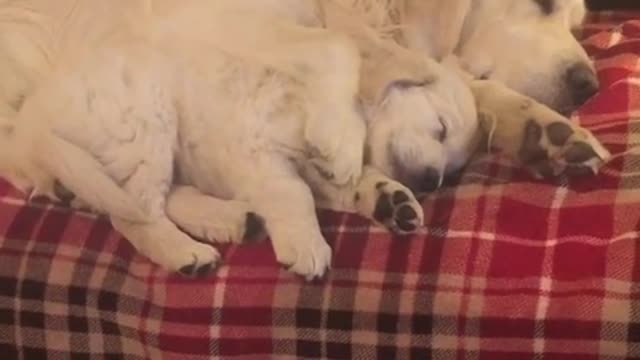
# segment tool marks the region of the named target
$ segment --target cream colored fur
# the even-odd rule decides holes
[[[218,202],[209,213],[216,217],[220,206],[241,209],[234,216],[252,211],[264,216],[278,259],[306,277],[321,276],[330,264],[330,250],[319,232],[312,193],[300,173],[313,184],[331,182],[351,195],[349,202],[343,205],[372,217],[377,197],[405,193],[407,201],[401,205],[413,208],[415,225],[422,223],[421,209],[408,189],[370,167],[365,169],[364,181],[359,181],[362,168],[366,125],[356,103],[360,97],[367,113],[384,113],[390,98],[407,86],[422,90],[433,78],[429,66],[420,67],[415,59],[398,57],[375,41],[358,46],[342,33],[299,26],[287,20],[193,3],[168,16],[149,15],[144,22],[104,37],[99,44],[79,45],[73,53],[64,54],[23,103],[14,119],[6,119],[3,145],[20,155],[4,175],[29,181],[24,187],[36,187],[40,192],[49,194],[54,180],[58,180],[93,206],[111,213],[113,223],[142,253],[170,269],[200,272],[216,264],[219,256],[214,248],[192,241],[172,223],[187,224],[194,218],[182,204],[194,199],[194,192],[178,189],[170,193],[175,162],[180,184],[194,186],[204,193],[223,199],[235,199],[245,203]],[[85,158],[101,165],[96,173],[108,176],[139,202],[147,219],[128,218],[117,201],[117,192],[93,182],[80,183],[60,172],[65,166],[40,166],[58,160],[42,148],[47,138],[85,150],[86,154],[64,153],[71,158]],[[225,231],[237,237],[239,231],[211,224],[211,228],[186,230],[224,239]],[[361,50],[372,54],[365,62],[367,70],[381,73],[360,83]],[[99,201],[84,189],[92,187],[103,195]],[[390,227],[397,226],[392,218],[375,219]],[[257,44],[264,46],[264,51],[250,51]],[[357,191],[363,202],[353,203]],[[88,170],[77,162],[78,170]],[[203,7],[211,12],[204,17]]]
[[[267,0],[256,5],[254,1],[162,0],[124,2],[113,8],[92,7],[97,0],[64,0],[53,7],[46,0],[24,0],[0,5],[0,72],[8,79],[1,87],[7,113],[21,107],[17,120],[7,114],[7,127],[35,126],[51,130],[53,135],[86,151],[102,168],[94,169],[97,176],[106,174],[141,204],[144,218],[122,216],[124,200],[118,202],[115,189],[104,193],[108,201],[91,198],[91,205],[112,213],[114,226],[125,234],[142,253],[170,269],[199,273],[217,264],[219,255],[212,247],[194,242],[173,224],[208,240],[239,241],[247,212],[256,212],[264,217],[279,260],[306,277],[321,276],[330,263],[330,250],[319,232],[312,194],[324,205],[363,214],[398,232],[407,228],[395,212],[402,205],[410,207],[416,215],[410,228],[422,222],[421,208],[406,185],[419,191],[425,169],[434,169],[439,178],[464,166],[479,140],[476,106],[467,74],[457,74],[461,66],[444,67],[420,53],[402,48],[405,21],[413,11],[407,2],[372,3],[354,2]],[[0,163],[0,171],[18,185],[48,193],[55,178],[85,198],[87,185],[105,191],[107,187],[65,180],[57,166],[47,173],[34,164],[48,160],[45,152],[29,152],[24,149],[41,138],[28,138],[37,132],[5,131],[16,157],[6,156]],[[376,217],[377,200],[392,197],[399,192],[410,198],[386,218]],[[196,203],[219,220],[201,224],[197,213],[183,204]],[[520,128],[529,114],[516,112],[500,117]],[[527,97],[503,96],[507,104],[518,105]],[[171,191],[173,170],[179,172],[178,187]],[[491,114],[492,106],[494,98],[478,106]],[[382,41],[387,33],[395,41]]]

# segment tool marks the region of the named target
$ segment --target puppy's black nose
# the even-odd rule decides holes
[[[418,192],[432,192],[436,190],[441,186],[442,180],[442,176],[438,170],[429,166],[423,173],[417,185]]]
[[[577,63],[569,68],[567,74],[567,81],[574,105],[579,106],[583,104],[598,92],[599,85],[597,77],[594,71],[585,63]]]

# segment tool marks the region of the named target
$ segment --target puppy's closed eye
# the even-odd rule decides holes
[[[448,129],[446,124],[441,116],[438,119],[441,126],[441,129],[438,135],[438,140],[441,144],[442,143],[446,140],[448,133]]]

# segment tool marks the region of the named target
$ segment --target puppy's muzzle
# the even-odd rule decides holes
[[[417,194],[421,194],[430,193],[435,191],[440,188],[443,182],[443,174],[438,170],[432,167],[427,167],[422,173],[414,176],[410,181],[409,187],[413,192]]]

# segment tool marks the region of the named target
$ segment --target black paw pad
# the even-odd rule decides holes
[[[417,227],[415,223],[411,222],[404,221],[398,220],[397,223],[397,228],[401,231],[406,233],[413,232],[417,230]]]
[[[391,194],[384,192],[384,185],[376,188],[381,191],[377,200],[373,215],[373,218],[378,222],[385,225],[386,227],[395,232],[407,233],[415,231],[418,228],[419,216],[416,210],[410,205],[412,197],[410,194],[400,190],[395,191]]]
[[[409,201],[410,199],[408,195],[405,192],[401,191],[397,190],[399,191],[395,191],[392,198],[392,201],[394,205],[398,205]]]
[[[384,223],[391,219],[394,214],[394,208],[390,198],[388,194],[381,193],[376,202],[375,209],[373,215],[374,219],[379,222]]]
[[[579,163],[583,163],[591,159],[599,157],[594,150],[590,145],[584,142],[577,142],[571,145],[565,154],[565,160],[569,163],[575,164]]]
[[[196,269],[196,276],[200,278],[206,277],[211,274],[217,270],[217,264],[212,263],[208,263],[203,265]]]
[[[533,120],[529,120],[525,129],[521,147],[519,151],[519,156],[522,162],[526,164],[541,162],[548,159],[547,151],[539,144],[543,134],[542,127]]]
[[[252,212],[248,212],[246,215],[245,225],[245,229],[243,237],[243,242],[247,242],[250,243],[259,241],[265,237],[266,231],[264,221],[261,217],[256,214]]]
[[[402,205],[397,211],[396,216],[398,220],[407,221],[411,221],[417,219],[418,215],[414,209],[411,206],[407,205]]]
[[[184,276],[191,277],[194,275],[196,267],[196,264],[189,264],[191,265],[186,265],[182,267],[178,270],[179,273]]]
[[[411,232],[417,229],[415,222],[418,218],[418,215],[415,210],[408,205],[404,205],[398,209],[396,215],[396,222],[397,226],[401,231],[406,232]]]
[[[556,146],[563,146],[567,141],[574,133],[573,129],[568,124],[561,122],[555,122],[550,124],[546,127],[546,131],[549,139],[552,144]]]

